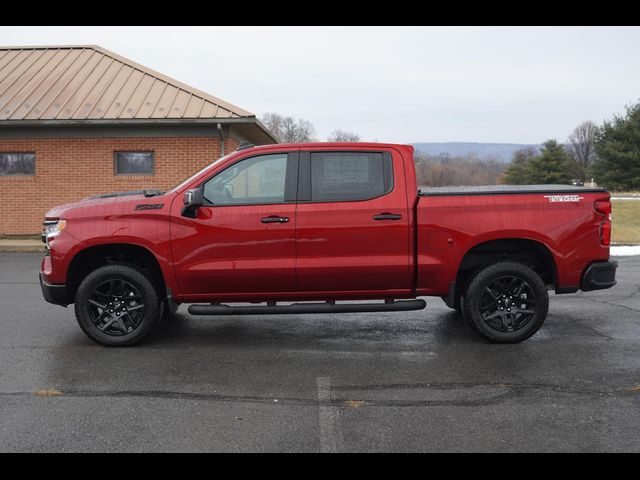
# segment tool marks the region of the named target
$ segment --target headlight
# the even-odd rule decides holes
[[[66,226],[66,220],[44,220],[43,236],[45,241],[56,236],[63,231]]]

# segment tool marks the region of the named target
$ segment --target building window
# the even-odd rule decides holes
[[[154,152],[115,152],[115,175],[154,175],[154,162],[155,164]]]
[[[17,175],[35,175],[35,153],[29,152],[4,152],[0,154],[0,176]]]

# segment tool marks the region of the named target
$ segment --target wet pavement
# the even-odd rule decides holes
[[[618,285],[611,290],[551,297],[549,317],[539,333],[520,345],[489,345],[474,334],[461,318],[438,298],[428,298],[426,311],[394,313],[244,317],[191,317],[183,305],[174,319],[163,321],[149,339],[139,346],[125,349],[106,348],[92,343],[78,328],[72,310],[45,304],[36,278],[41,254],[1,253],[0,266],[0,451],[640,451],[640,257],[619,257]],[[35,392],[50,389],[62,395],[40,398]]]

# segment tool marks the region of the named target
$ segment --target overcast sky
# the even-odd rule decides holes
[[[539,143],[551,137],[564,141],[572,129],[583,120],[590,119],[598,122],[624,111],[624,105],[640,100],[640,27],[604,27],[248,27],[37,27],[0,27],[0,45],[46,45],[97,44],[259,115],[272,111],[309,120],[315,125],[318,139],[323,140],[336,128],[357,132],[365,140],[398,142],[459,141]]]

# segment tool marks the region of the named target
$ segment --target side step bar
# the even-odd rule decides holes
[[[285,306],[270,305],[264,306],[240,306],[234,307],[227,305],[220,304],[208,305],[192,305],[188,307],[188,312],[193,315],[257,315],[280,314],[306,314],[339,313],[384,312],[419,310],[426,308],[426,302],[420,298],[415,300],[399,301],[392,301],[383,303],[337,304],[328,302],[324,303],[296,303]]]

